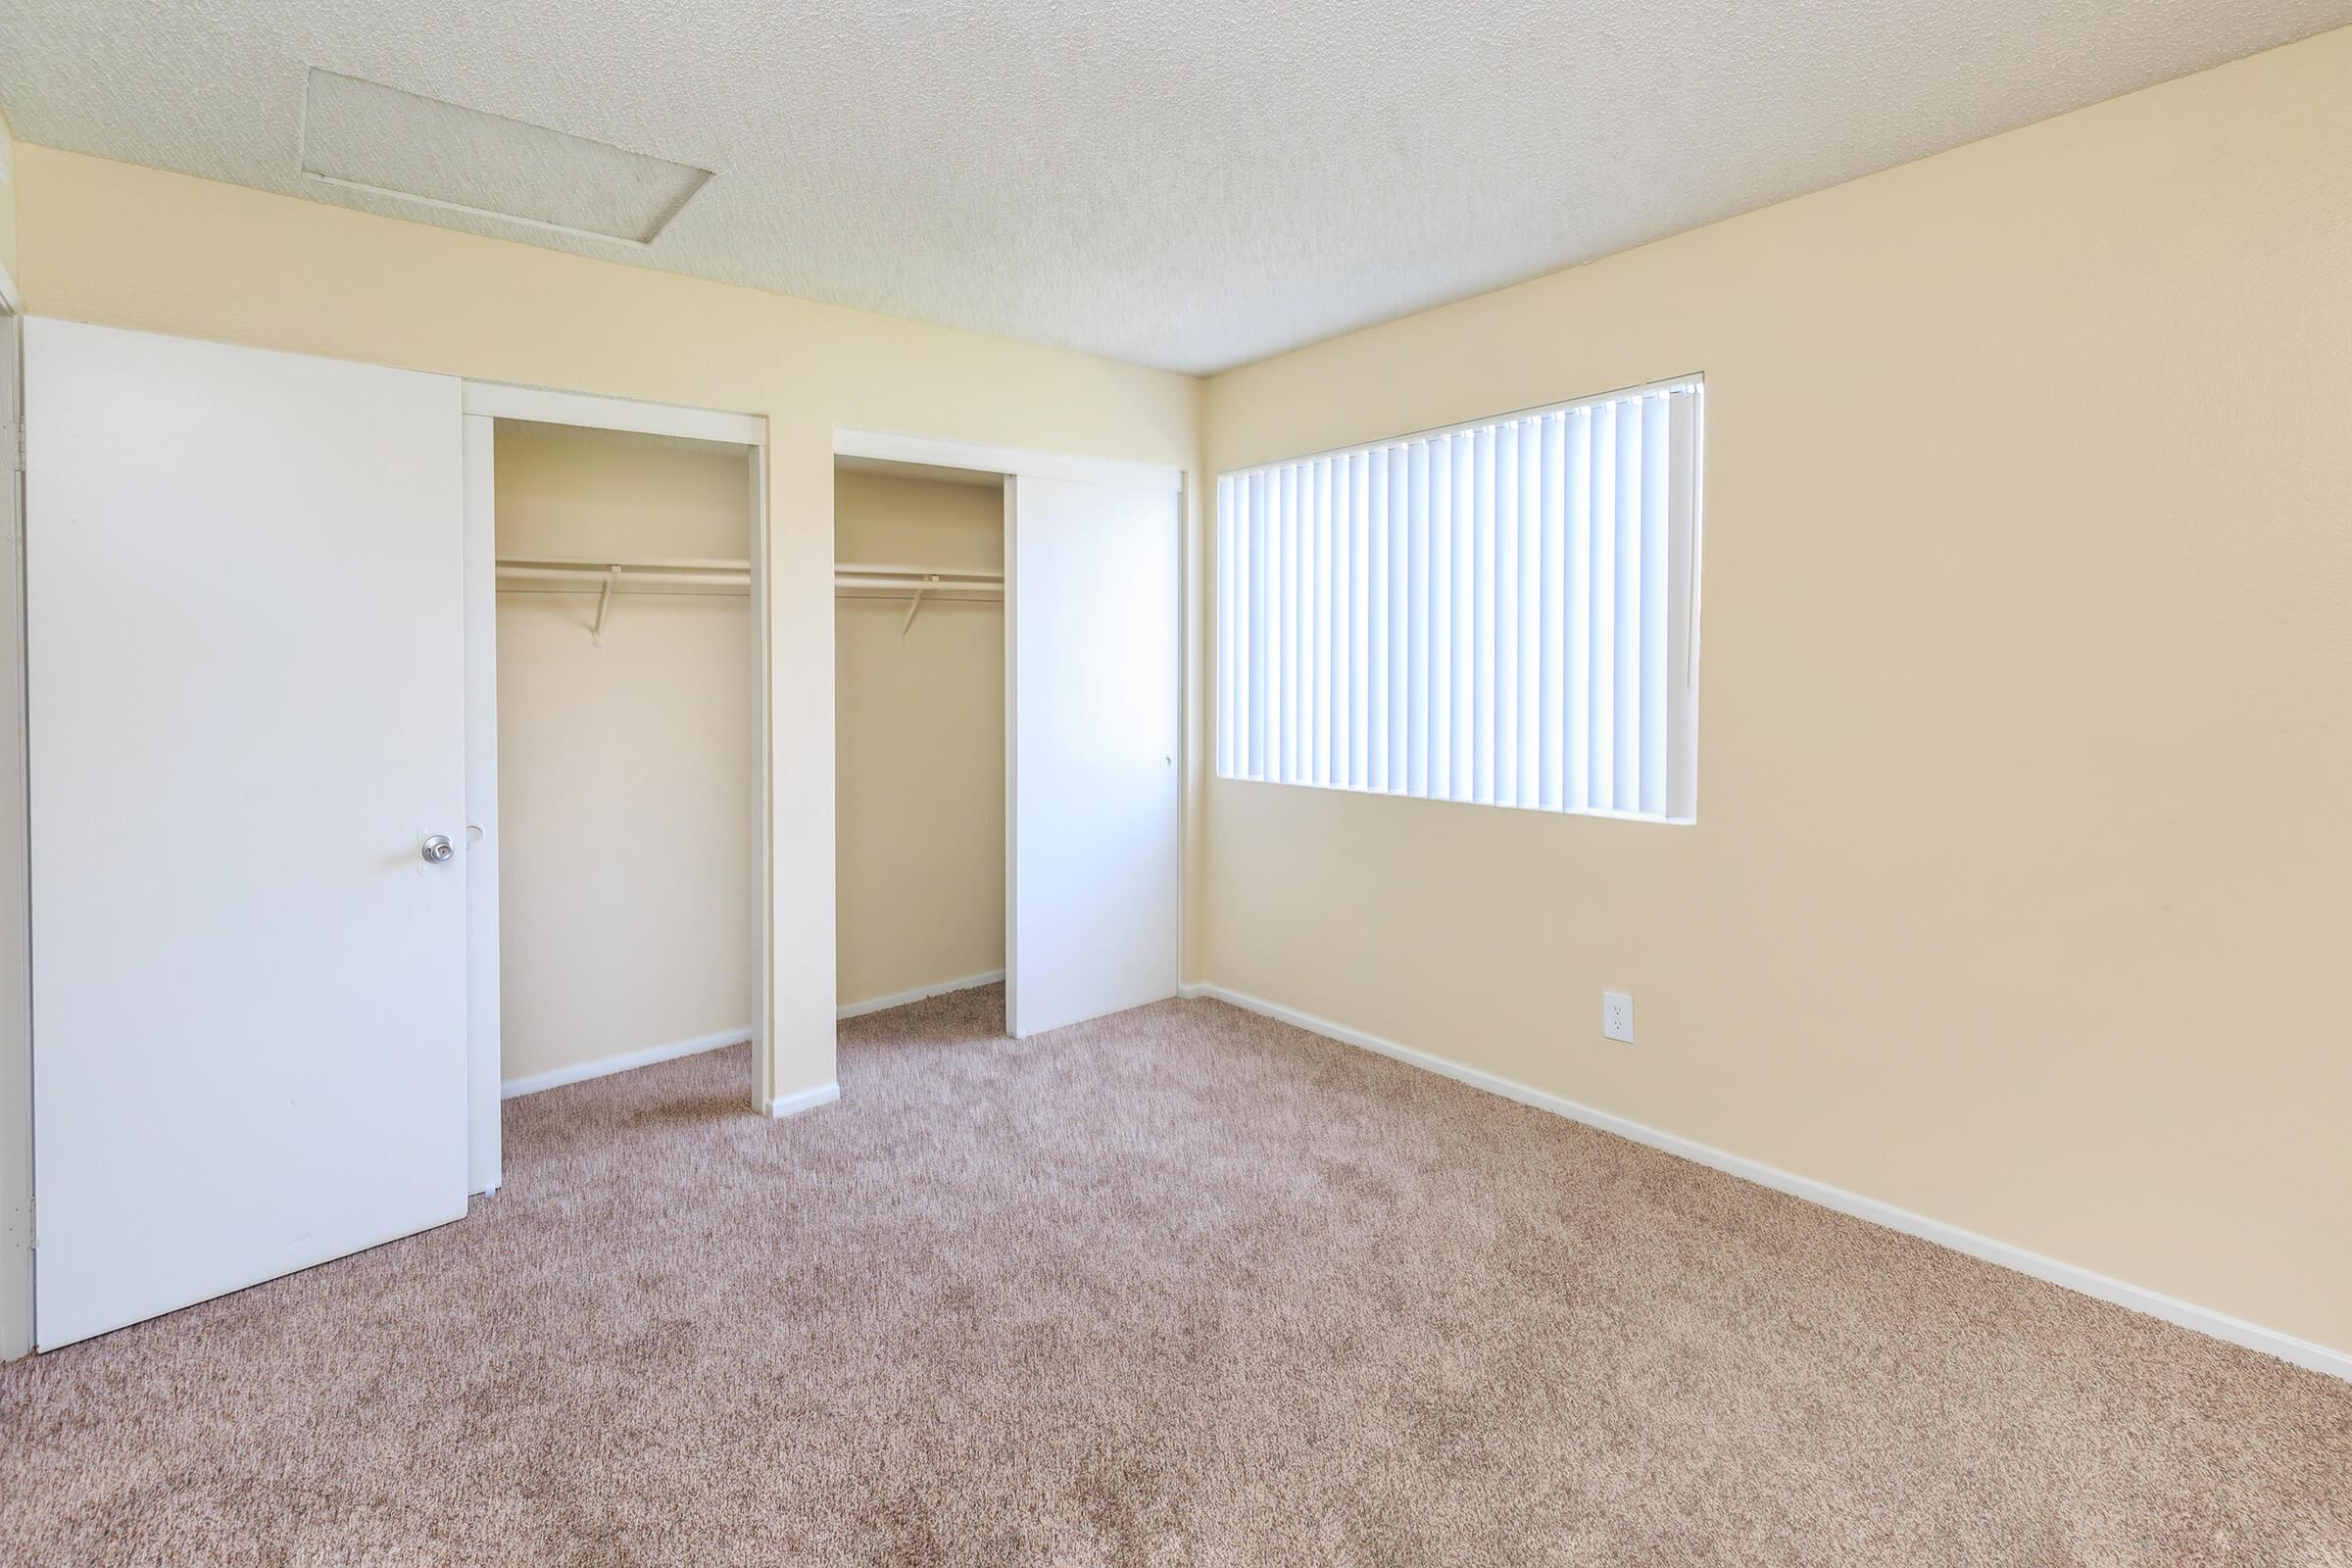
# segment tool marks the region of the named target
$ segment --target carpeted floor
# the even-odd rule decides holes
[[[775,1125],[746,1113],[747,1055],[725,1051],[511,1102],[507,1188],[460,1224],[0,1370],[0,1559],[12,1564],[677,1564],[1264,1565],[2352,1563],[2352,1388],[2191,1335],[1207,1001],[1168,1003],[1020,1044],[1001,1038],[1001,991],[958,994],[843,1026],[841,1104]]]

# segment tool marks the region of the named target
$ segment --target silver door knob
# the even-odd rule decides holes
[[[421,857],[428,863],[438,864],[450,860],[454,855],[454,848],[450,837],[436,834],[424,839],[421,848]]]

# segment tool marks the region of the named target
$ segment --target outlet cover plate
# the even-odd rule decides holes
[[[1629,1044],[1634,1042],[1634,1004],[1630,993],[1603,991],[1602,1027],[1604,1038]]]

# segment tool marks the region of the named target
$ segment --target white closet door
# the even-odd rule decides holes
[[[1008,484],[1008,832],[1007,1007],[1009,1032],[1023,1037],[1171,996],[1177,988],[1180,852],[1180,528],[1178,493],[1022,476]]]
[[[447,378],[39,319],[27,322],[27,603],[38,1342],[49,1348],[462,1216],[467,1190],[464,636],[460,382]],[[458,847],[446,862],[424,858],[436,835]]]

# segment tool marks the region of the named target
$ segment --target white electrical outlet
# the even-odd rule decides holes
[[[1634,1042],[1634,1004],[1630,994],[1604,990],[1602,1012],[1603,1036],[1608,1039],[1630,1044]]]

